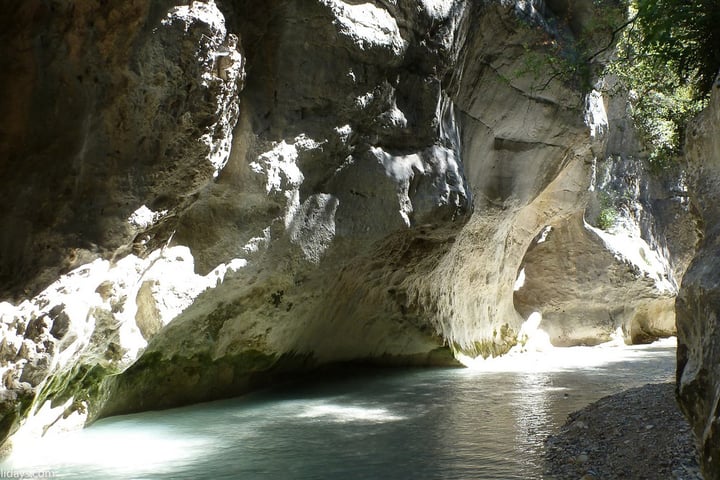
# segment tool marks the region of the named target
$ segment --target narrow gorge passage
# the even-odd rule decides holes
[[[564,422],[568,414],[604,396],[647,383],[672,381],[674,374],[675,345],[673,339],[650,346],[575,347],[493,360],[475,368],[396,370],[347,367],[327,377],[264,390],[244,397],[159,412],[149,412],[105,419],[82,431],[30,440],[0,465],[4,471],[54,471],[57,478],[109,478],[190,479],[194,478],[313,479],[423,478],[428,479],[542,479],[546,437]]]
[[[677,337],[677,400],[700,448],[700,465],[707,479],[720,479],[720,13],[713,0],[29,0],[4,2],[0,17],[0,451],[10,455],[8,468],[48,468],[92,478],[101,468],[65,452],[43,467],[22,447],[89,426],[79,443],[129,419],[140,427],[126,442],[146,445],[142,424],[186,406],[201,417],[216,409],[203,402],[236,399],[242,436],[286,428],[319,427],[340,450],[310,466],[339,461],[354,453],[353,441],[381,450],[389,443],[416,440],[417,431],[428,428],[431,442],[422,443],[403,461],[410,470],[410,456],[435,473],[450,465],[494,474],[482,465],[516,475],[541,475],[539,440],[560,425],[571,403],[575,409],[601,396],[666,374],[644,370],[657,352],[657,368],[669,368],[670,351],[640,346]],[[205,457],[188,457],[190,451],[225,451],[214,440],[240,448],[237,467],[249,476],[274,456],[254,458],[229,432],[188,439],[181,455],[169,447],[133,466],[179,472]],[[568,373],[553,366],[530,373],[536,355],[558,355],[570,364],[602,351],[621,359],[641,351],[626,373],[576,367],[573,381],[588,391],[588,397],[552,383]],[[304,387],[300,382],[340,365],[384,367],[385,377],[334,378]],[[293,417],[283,400],[306,388],[317,389],[318,403],[299,401],[307,416]],[[524,399],[548,398],[552,405],[537,425],[521,414]],[[282,422],[254,424],[242,405],[259,401],[258,412],[268,420],[279,407]],[[495,362],[509,362],[517,353],[528,361],[519,371],[493,372]],[[275,451],[298,446],[293,455],[305,457],[307,446],[279,435]],[[357,439],[350,430],[357,422],[370,427]],[[508,453],[523,445],[534,460]],[[463,428],[495,417],[472,434]],[[383,381],[393,393],[388,399],[379,390]]]

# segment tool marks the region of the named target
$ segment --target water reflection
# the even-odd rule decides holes
[[[298,479],[437,478],[518,479],[541,478],[544,437],[565,420],[567,414],[607,394],[649,382],[672,380],[674,369],[674,348],[670,345],[617,349],[562,349],[521,368],[517,359],[488,363],[489,369],[376,370],[348,372],[347,377],[293,387],[277,388],[236,399],[177,409],[106,419],[81,432],[48,438],[16,451],[0,468],[31,471],[54,470],[58,478],[91,479],[160,478],[267,479],[287,478]]]
[[[549,411],[551,407],[549,396],[550,392],[561,390],[553,387],[551,378],[548,374],[538,373],[519,376],[517,400],[513,404],[516,433],[514,442],[516,457],[525,469],[531,471],[542,467],[537,461],[542,458],[542,452],[543,440],[552,427],[552,421]],[[533,452],[529,456],[528,452]]]
[[[345,406],[339,405],[326,404],[320,405],[308,406],[303,412],[298,415],[298,418],[311,418],[340,423],[356,421],[377,422],[384,422],[401,420],[406,418],[401,416],[392,414],[388,409],[382,408],[372,408],[356,406]]]
[[[170,472],[176,467],[191,463],[207,448],[212,446],[214,442],[213,438],[200,435],[189,435],[184,432],[175,430],[172,425],[156,425],[132,421],[118,429],[110,425],[99,428],[89,428],[84,431],[52,436],[44,439],[39,445],[17,445],[11,459],[2,467],[11,470],[35,471],[48,470],[58,471],[72,478],[70,473],[75,470],[84,471],[87,478],[111,472],[118,476],[128,478],[141,471]],[[62,472],[67,468],[70,472]]]

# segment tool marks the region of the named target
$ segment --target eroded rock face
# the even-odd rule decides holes
[[[236,19],[252,70],[241,99],[241,118],[235,133],[236,142],[228,164],[219,177],[180,218],[173,241],[190,246],[201,272],[214,268],[218,260],[240,258],[249,263],[199,299],[155,338],[136,365],[108,384],[104,414],[194,401],[235,393],[282,371],[303,369],[321,363],[355,360],[422,364],[454,362],[439,329],[409,297],[405,283],[410,276],[424,276],[433,270],[471,213],[471,195],[464,171],[457,119],[447,86],[458,54],[458,24],[466,13],[462,1],[433,6],[404,1],[395,6],[328,1],[308,3],[236,4],[228,16]],[[176,377],[184,371],[181,388],[159,379]]]
[[[588,95],[587,121],[592,126],[591,143],[594,158],[587,207],[573,216],[550,221],[527,250],[515,287],[515,307],[526,318],[534,311],[542,314],[542,327],[554,345],[595,344],[616,339],[631,343],[644,343],[675,334],[675,299],[679,283],[698,245],[697,225],[688,200],[687,173],[678,168],[662,172],[650,172],[647,167],[646,156],[627,111],[627,95],[614,78],[607,77],[598,82],[598,90]]]
[[[56,77],[75,79],[101,57],[110,60],[89,96],[66,133],[47,133],[48,143],[70,142],[57,156],[73,166],[39,174],[30,184],[36,191],[52,178],[73,187],[47,223],[36,220],[37,211],[7,215],[11,226],[28,222],[28,231],[4,240],[3,271],[29,289],[50,286],[19,305],[3,304],[4,345],[6,435],[30,409],[39,414],[28,422],[41,430],[74,419],[171,406],[237,394],[278,376],[331,362],[368,361],[390,364],[454,364],[453,352],[484,356],[504,353],[517,342],[525,312],[516,308],[514,286],[528,249],[546,226],[577,225],[589,200],[599,121],[587,121],[586,101],[574,80],[541,68],[527,58],[529,44],[538,58],[547,59],[554,40],[572,43],[587,32],[598,9],[589,0],[571,14],[561,2],[471,2],[452,0],[379,2],[312,1],[134,2],[123,26],[93,25],[89,18],[120,21],[118,10],[92,3],[53,15],[32,3],[17,15],[46,21],[33,29],[54,32],[58,45],[80,45],[71,63],[64,62],[65,47],[58,47],[38,91],[54,92]],[[7,168],[21,176],[30,169],[21,160],[44,154],[43,143],[9,142]],[[17,254],[47,237],[53,252],[29,265],[19,260]],[[52,283],[64,265],[56,258],[66,247],[79,248],[73,270]],[[97,51],[119,31],[127,48],[120,57]],[[23,69],[37,68],[42,59],[30,58]],[[36,39],[25,34],[17,37],[31,45]],[[598,241],[580,247],[602,248]]]
[[[1,303],[3,337],[0,362],[5,393],[0,438],[12,432],[34,401],[39,408],[48,398],[58,410],[47,424],[78,412],[87,413],[88,399],[96,395],[99,380],[128,366],[145,345],[145,339],[182,310],[205,286],[195,276],[189,250],[155,249],[169,239],[149,230],[160,218],[171,216],[226,164],[238,111],[238,93],[243,84],[243,60],[238,37],[227,33],[222,15],[214,4],[135,1],[111,6],[104,2],[30,2],[11,6],[2,31],[3,63],[9,66],[3,77],[0,155],[2,172],[3,228],[0,237],[0,290],[6,300],[45,289],[15,306]],[[161,276],[166,254],[173,255],[173,276]]]
[[[523,254],[538,231],[551,219],[565,218],[584,208],[591,164],[581,94],[560,81],[524,71],[524,41],[544,26],[541,13],[499,4],[471,5],[460,2],[360,4],[327,1],[299,8],[293,1],[258,9],[239,4],[227,15],[236,18],[251,70],[241,100],[241,116],[230,161],[219,177],[180,218],[173,241],[190,246],[202,274],[218,262],[241,258],[249,263],[203,295],[152,340],[141,358],[130,369],[106,382],[103,414],[197,401],[239,391],[273,374],[323,363],[363,359],[387,363],[444,363],[452,360],[447,347],[473,355],[501,354],[513,346],[523,320],[513,306],[512,288]],[[224,213],[224,227],[218,227],[219,212]]]
[[[676,302],[678,334],[678,396],[681,407],[692,425],[700,447],[702,467],[705,478],[720,478],[720,431],[718,427],[720,388],[720,337],[718,329],[718,312],[720,308],[720,287],[717,263],[720,253],[719,229],[720,207],[720,93],[715,87],[709,106],[688,129],[689,137],[686,146],[686,155],[691,173],[692,203],[701,218],[703,241],[700,249],[686,273]]]
[[[580,344],[593,345],[608,341],[618,336],[634,343],[644,343],[674,334],[674,287],[667,279],[654,277],[655,272],[644,271],[621,253],[614,253],[605,242],[612,244],[611,236],[586,224],[580,214],[554,228],[549,227],[531,247],[525,257],[515,295],[515,303],[518,310],[528,316],[536,310],[543,314],[542,327],[554,345],[563,346]],[[649,247],[632,244],[648,257],[656,255]]]
[[[682,277],[699,240],[696,222],[690,211],[687,188],[681,183],[686,177],[680,172],[651,173],[644,170],[642,159],[611,156],[594,164],[594,179],[589,207],[571,218],[547,225],[525,254],[515,291],[515,307],[525,317],[536,311],[543,314],[543,328],[556,346],[579,344],[595,344],[621,337],[628,343],[646,343],[675,334],[675,297]]]
[[[0,239],[0,290],[4,298],[22,298],[40,291],[62,274],[101,256],[107,258],[130,242],[144,225],[133,225],[126,220],[141,206],[168,213],[201,188],[225,163],[238,111],[237,92],[241,87],[242,63],[236,37],[228,36],[221,15],[213,3],[174,7],[173,2],[135,1],[112,6],[104,2],[25,2],[11,6],[2,35],[3,63],[10,67],[3,76],[0,155],[3,183],[1,199],[6,206],[0,219],[4,227]]]

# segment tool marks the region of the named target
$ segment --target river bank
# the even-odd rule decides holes
[[[272,480],[289,477],[300,480],[391,478],[516,480],[545,479],[545,437],[558,431],[568,415],[611,393],[617,393],[651,382],[670,382],[674,375],[676,352],[672,342],[652,345],[562,348],[494,360],[474,368],[388,369],[352,368],[263,389],[240,397],[174,409],[105,418],[82,430],[18,439],[12,454],[0,463],[0,470],[19,472],[53,471],[66,478],[124,480],[128,478],[179,479],[203,478]],[[658,410],[654,416],[665,418]]]
[[[545,478],[558,480],[573,479],[675,479],[690,480],[701,479],[697,459],[697,454],[690,427],[680,412],[676,402],[673,383],[646,384],[603,398],[568,416],[568,420],[557,433],[547,438],[544,469]]]

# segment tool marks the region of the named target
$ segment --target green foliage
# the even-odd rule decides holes
[[[548,20],[548,25],[538,25],[530,21],[525,24],[526,31],[524,37],[531,40],[523,44],[524,52],[522,66],[514,72],[516,78],[531,75],[537,82],[536,88],[543,91],[553,80],[557,79],[584,92],[590,91],[596,76],[596,67],[600,59],[600,55],[612,47],[617,33],[625,21],[625,10],[615,0],[595,0],[592,4],[592,10],[581,15],[574,9],[574,2],[570,1],[563,12],[556,12],[557,16]]]
[[[607,231],[611,229],[614,226],[619,214],[616,205],[618,202],[617,195],[602,191],[598,193],[598,199],[600,206],[600,211],[595,223],[601,229]]]
[[[597,76],[597,66],[605,61],[617,42],[616,52],[609,68],[630,91],[630,112],[643,143],[647,147],[651,171],[664,170],[671,167],[682,153],[687,125],[705,106],[720,65],[720,0],[594,0],[591,12],[578,17],[573,1],[566,3],[564,12],[557,12],[556,22],[541,26],[530,21],[525,25],[528,42],[524,44],[523,64],[515,73],[516,78],[529,75],[537,81],[535,87],[543,91],[555,78],[588,92]]]
[[[720,10],[716,0],[632,0],[629,6],[631,20],[619,39],[616,57],[610,68],[630,91],[630,112],[643,142],[649,150],[649,160],[652,171],[668,169],[682,153],[686,125],[704,107],[720,62]]]
[[[636,27],[640,34],[641,45],[650,58],[646,60],[658,66],[664,65],[681,84],[691,86],[696,99],[705,97],[711,89],[720,64],[720,6],[717,0],[636,0],[635,8],[637,12]]]
[[[615,222],[617,218],[618,214],[617,210],[613,207],[606,207],[601,210],[598,216],[597,222],[598,228],[607,231],[614,226]]]

